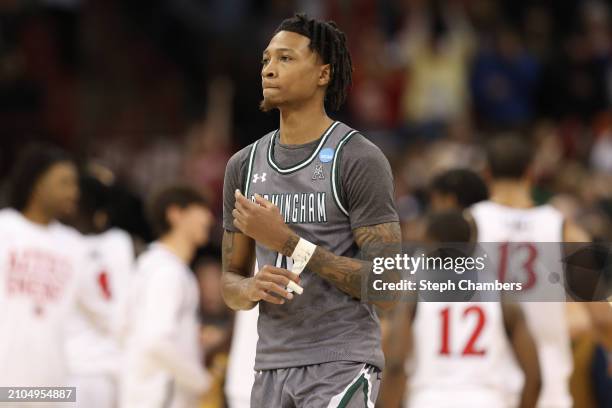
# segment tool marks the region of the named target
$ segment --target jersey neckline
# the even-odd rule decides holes
[[[305,167],[315,159],[333,131],[340,123],[339,121],[334,121],[324,133],[314,151],[304,160],[290,167],[285,168],[276,163],[274,159],[273,146],[274,148],[275,141],[279,133],[279,128],[274,132],[270,138],[268,146],[267,159],[269,164],[273,169],[282,174],[289,174]]]

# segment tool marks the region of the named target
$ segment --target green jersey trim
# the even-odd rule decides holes
[[[248,165],[246,175],[245,185],[243,195],[248,198],[250,184],[253,165],[254,160],[256,151],[259,141],[258,139],[253,145],[250,152]]]
[[[342,138],[337,147],[335,151],[333,160],[332,165],[332,189],[334,201],[340,210],[348,217],[349,213],[348,211],[342,203],[340,199],[339,192],[339,169],[338,160],[342,148],[350,139],[353,135],[359,132],[355,130],[351,130]]]

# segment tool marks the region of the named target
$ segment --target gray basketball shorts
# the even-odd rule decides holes
[[[374,408],[381,380],[380,370],[372,365],[348,361],[337,361],[325,363],[298,367],[257,371],[255,375],[255,380],[251,394],[251,408]]]

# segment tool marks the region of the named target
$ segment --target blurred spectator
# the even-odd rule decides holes
[[[182,167],[184,178],[188,180],[193,187],[198,189],[210,199],[212,209],[217,214],[221,214],[222,204],[223,179],[225,172],[225,166],[231,155],[232,118],[233,82],[227,78],[217,78],[210,82],[207,112],[202,120],[193,124],[187,135],[187,144]]]
[[[475,58],[471,74],[471,85],[475,109],[481,121],[490,126],[499,127],[515,127],[527,124],[534,114],[533,106],[539,68],[537,62],[522,45],[518,33],[507,27],[497,28],[492,45],[483,44]]]
[[[407,78],[403,96],[403,115],[404,123],[418,125],[418,135],[440,136],[438,126],[464,114],[469,101],[469,94],[467,86],[469,57],[473,46],[470,27],[459,4],[439,1],[425,3],[431,5],[427,9],[413,8],[406,22],[406,29],[400,46],[405,59],[407,68],[406,72]]]
[[[554,49],[553,44],[553,32],[554,24],[553,17],[545,5],[538,4],[528,5],[525,11],[523,24],[524,26],[524,43],[529,52],[541,62],[549,59]]]
[[[352,42],[360,45],[352,55],[355,66],[361,67],[353,74],[353,83],[350,102],[351,113],[357,120],[357,126],[365,131],[371,130],[390,129],[399,126],[399,107],[402,85],[402,80],[399,62],[385,40],[383,31],[377,27],[371,27],[368,29],[357,33],[359,37]]]
[[[553,122],[549,121],[540,121],[534,125],[532,133],[535,147],[533,171],[533,177],[541,183],[549,181],[554,178],[556,174],[563,162],[565,153],[562,139],[557,128]]]
[[[577,116],[583,119],[587,119],[600,110],[605,108],[607,104],[606,88],[601,68],[594,59],[590,51],[590,47],[584,36],[580,34],[574,34],[565,42],[565,49],[560,59],[553,60],[542,74],[543,78],[541,94],[542,98],[542,111],[555,117]]]

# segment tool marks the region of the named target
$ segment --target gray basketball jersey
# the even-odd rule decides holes
[[[343,360],[368,363],[383,369],[384,359],[382,352],[379,321],[373,306],[363,303],[338,289],[318,275],[306,268],[300,276],[304,293],[280,306],[261,301],[258,325],[259,336],[255,369],[260,370],[293,367]],[[274,144],[279,142],[278,131],[271,132],[253,144],[250,150],[244,186],[244,195],[253,200],[256,193],[274,203],[279,209],[285,221],[299,236],[340,256],[354,257],[358,251],[350,225],[348,208],[342,203],[338,159],[343,147],[357,132],[340,122],[334,122],[325,133],[311,155],[305,160],[285,169],[276,163],[274,157]],[[256,244],[256,256],[259,267],[270,265],[291,269],[291,259]]]

